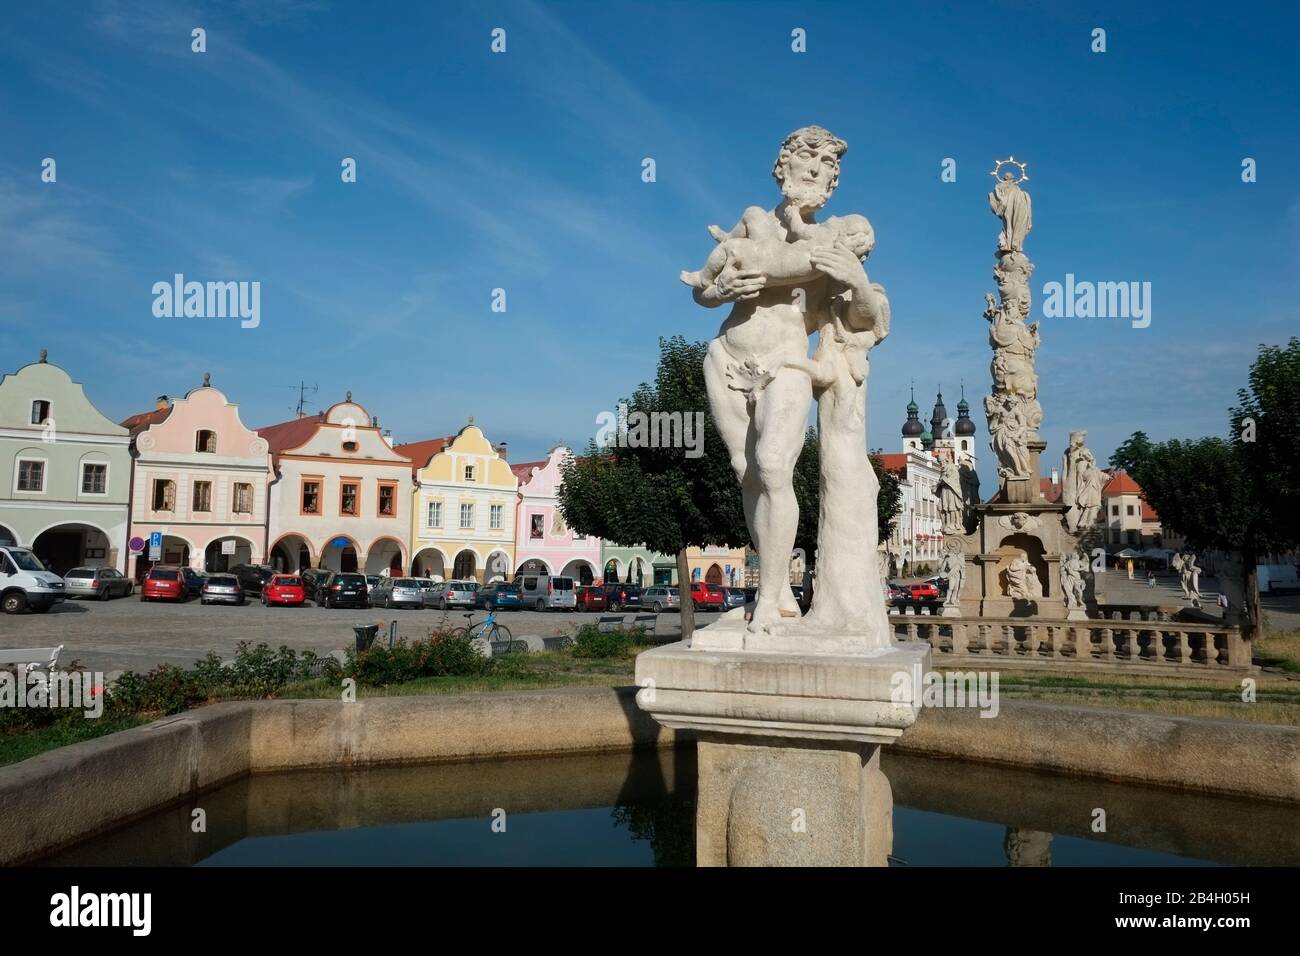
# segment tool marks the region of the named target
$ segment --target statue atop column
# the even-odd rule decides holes
[[[1028,179],[1026,165],[1011,158],[997,162],[992,172],[997,182],[989,197],[990,208],[1002,220],[1003,228],[998,239],[997,262],[993,270],[1000,298],[1000,303],[988,292],[984,314],[989,323],[989,338],[993,353],[990,369],[993,383],[993,394],[985,399],[985,409],[1000,477],[1033,480],[1029,443],[1038,441],[1038,431],[1042,421],[1042,409],[1037,397],[1038,380],[1035,368],[1035,353],[1041,342],[1038,322],[1027,323],[1032,301],[1029,283],[1034,267],[1024,252],[1024,240],[1031,226],[1031,200],[1020,184]],[[1008,165],[1019,169],[1019,177],[1001,170]]]

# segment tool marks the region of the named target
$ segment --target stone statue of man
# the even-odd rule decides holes
[[[751,206],[731,234],[711,229],[715,239],[752,238],[755,257],[729,265],[692,292],[696,302],[706,307],[732,306],[706,356],[704,371],[712,415],[741,485],[747,523],[760,560],[758,593],[747,632],[781,634],[783,619],[798,620],[799,610],[788,585],[788,562],[800,518],[792,480],[812,397],[818,396],[821,446],[821,512],[817,585],[812,611],[802,622],[807,628],[869,632],[877,647],[891,643],[882,595],[873,587],[876,538],[875,477],[865,452],[865,406],[866,352],[889,333],[889,306],[882,287],[869,281],[863,262],[870,246],[843,242],[831,222],[818,224],[815,217],[836,188],[847,144],[819,126],[796,129],[781,144],[773,171],[783,198],[773,211]],[[765,265],[764,250],[798,243],[806,253],[811,275],[794,280]],[[809,336],[819,332],[818,354],[809,360]]]
[[[965,520],[966,504],[961,474],[955,462],[947,458],[942,465],[938,491],[939,505],[943,534],[948,535],[959,535],[965,531]]]

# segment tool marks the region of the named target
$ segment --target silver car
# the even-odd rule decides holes
[[[71,570],[64,577],[67,595],[88,598],[92,597],[107,601],[114,596],[126,596],[132,594],[134,585],[132,581],[112,568],[103,568],[79,567]]]
[[[476,595],[480,586],[477,582],[467,581],[451,581],[438,586],[434,590],[421,592],[424,606],[430,606],[445,610],[456,606],[474,608]]]
[[[239,605],[243,605],[245,601],[244,590],[238,577],[232,574],[212,574],[207,576],[202,585],[200,593],[200,601],[203,606],[211,603],[225,603]]]
[[[656,613],[660,613],[666,610],[680,610],[680,593],[678,587],[666,586],[653,586],[643,591],[643,607],[648,607]]]
[[[379,583],[369,591],[371,606],[391,609],[398,607],[422,607],[424,591],[417,579],[407,578],[381,578]]]

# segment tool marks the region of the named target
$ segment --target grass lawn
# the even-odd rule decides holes
[[[1300,631],[1293,631],[1266,636],[1256,641],[1253,653],[1254,661],[1259,665],[1277,667],[1289,672],[1300,673]]]
[[[22,733],[0,735],[0,767],[24,760],[49,750],[138,726],[147,722],[144,718],[129,717],[125,718],[65,721],[43,728]]]

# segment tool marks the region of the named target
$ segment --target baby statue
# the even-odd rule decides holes
[[[746,210],[740,221],[728,234],[716,226],[709,226],[710,234],[719,242],[700,271],[680,273],[680,280],[697,289],[708,289],[725,268],[763,272],[772,286],[813,279],[822,274],[811,265],[809,254],[814,247],[839,242],[861,259],[866,259],[874,245],[874,230],[865,216],[855,214],[842,217],[829,217],[824,223],[808,223],[792,208],[781,207],[778,212],[793,242],[782,238],[768,213],[762,207],[752,206]]]

